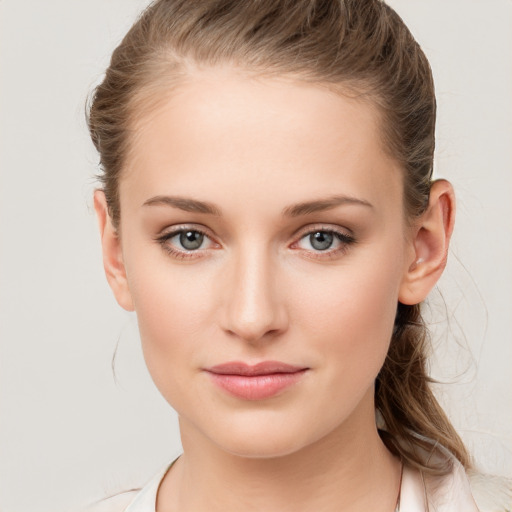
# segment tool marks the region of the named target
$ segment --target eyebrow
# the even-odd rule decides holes
[[[287,206],[282,211],[282,216],[287,217],[296,217],[322,211],[329,210],[342,205],[358,205],[373,208],[373,205],[366,200],[344,195],[337,195],[326,198],[298,203],[294,205]],[[145,201],[142,206],[160,206],[164,205],[169,206],[189,212],[207,214],[217,216],[222,216],[221,209],[212,203],[179,196],[156,196]]]
[[[184,211],[198,213],[208,214],[217,216],[221,216],[221,210],[213,204],[208,202],[200,201],[189,198],[178,196],[156,196],[149,199],[143,203],[143,206],[165,205],[180,209]]]
[[[349,196],[339,195],[334,196],[322,199],[304,202],[289,206],[283,209],[282,215],[285,216],[295,217],[310,214],[315,212],[328,210],[343,205],[358,205],[373,208],[372,204],[365,200]]]

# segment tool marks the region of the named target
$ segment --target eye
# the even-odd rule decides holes
[[[331,229],[323,229],[318,229],[310,230],[303,235],[294,245],[298,248],[314,254],[314,257],[334,257],[347,251],[349,246],[355,242],[354,237],[344,232]]]
[[[315,250],[323,251],[329,249],[333,244],[335,240],[333,232],[321,231],[316,231],[318,232],[312,233],[307,236],[308,242]]]
[[[189,250],[195,250],[200,248],[205,238],[204,234],[198,231],[192,230],[188,230],[186,231],[182,231],[178,234],[169,239],[171,241],[175,239],[179,242],[184,249]]]
[[[182,259],[200,257],[203,251],[210,248],[215,245],[209,236],[200,229],[188,227],[177,227],[157,237],[156,241],[172,256],[177,259]]]

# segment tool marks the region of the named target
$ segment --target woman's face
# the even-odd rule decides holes
[[[147,366],[158,389],[179,414],[183,431],[236,455],[273,456],[291,453],[331,435],[357,429],[374,429],[373,384],[387,353],[402,282],[414,256],[403,216],[402,179],[400,168],[384,153],[374,111],[369,105],[316,87],[282,79],[251,79],[230,69],[213,69],[197,75],[147,115],[138,118],[129,161],[120,184],[121,248],[130,296],[137,314]]]

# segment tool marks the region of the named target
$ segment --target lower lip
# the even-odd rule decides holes
[[[209,374],[215,384],[232,395],[247,400],[261,400],[273,397],[296,383],[302,378],[306,371],[306,369],[291,373],[280,373],[249,376],[245,376],[229,374],[220,374],[209,372]]]

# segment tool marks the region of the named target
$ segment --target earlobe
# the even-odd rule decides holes
[[[133,311],[134,307],[128,285],[119,234],[113,225],[110,217],[104,192],[100,190],[96,190],[94,194],[94,207],[97,217],[101,240],[103,259],[103,263],[106,277],[116,299],[120,306],[129,311]]]
[[[455,214],[455,200],[453,188],[447,180],[437,180],[432,185],[430,193],[429,205],[416,224],[412,242],[414,249],[411,253],[411,260],[406,262],[407,266],[399,293],[399,301],[404,304],[417,304],[423,301],[438,281],[446,265],[450,240],[453,229]]]

